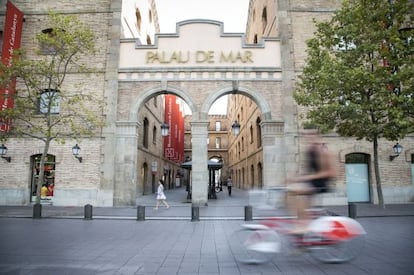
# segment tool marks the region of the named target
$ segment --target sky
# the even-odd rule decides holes
[[[156,4],[160,28],[161,33],[176,33],[176,23],[188,19],[207,19],[220,21],[224,23],[224,33],[244,33],[245,31],[248,11],[249,0],[155,0]],[[225,114],[226,112],[227,97],[223,96],[216,100],[209,112],[209,114]]]
[[[155,0],[156,4],[159,22],[161,33],[170,33],[176,31],[176,24],[177,22],[189,19],[211,19],[220,21],[224,23],[224,32],[234,32],[243,33],[245,32],[248,10],[249,0]]]

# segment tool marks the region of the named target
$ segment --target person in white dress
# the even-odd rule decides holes
[[[156,205],[154,209],[157,210],[159,207],[162,202],[168,210],[169,206],[170,207],[166,201],[166,197],[164,193],[164,184],[163,180],[160,179],[158,182],[157,195],[156,199],[157,199]]]

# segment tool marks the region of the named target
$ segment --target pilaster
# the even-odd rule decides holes
[[[205,121],[191,121],[192,145],[192,204],[202,206],[206,205],[208,200],[208,182],[209,178],[208,171],[208,150],[207,146],[208,130],[209,120]]]
[[[115,143],[116,152],[113,157],[114,157],[115,176],[114,181],[114,206],[123,206],[128,205],[135,206],[136,202],[137,186],[137,159],[138,127],[138,122],[123,121],[115,123],[117,127],[116,136],[116,145]]]
[[[285,179],[286,175],[285,170],[285,162],[289,155],[289,151],[286,149],[284,137],[284,124],[282,121],[266,120],[261,123],[262,130],[263,148],[263,184],[264,188],[276,186],[281,186],[285,184]]]

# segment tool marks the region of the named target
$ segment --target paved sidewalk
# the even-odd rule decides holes
[[[245,206],[253,204],[253,219],[259,219],[265,217],[279,215],[288,215],[284,210],[271,208],[267,209],[257,207],[248,192],[237,188],[233,188],[231,197],[228,196],[226,187],[222,187],[224,191],[217,193],[217,199],[209,199],[207,206],[200,207],[199,212],[200,220],[226,219],[243,220],[245,217]],[[191,203],[187,199],[187,193],[184,188],[178,188],[165,191],[170,208],[168,209],[161,207],[157,210],[154,209],[155,203],[155,194],[147,195],[138,198],[136,204],[145,207],[145,219],[151,220],[160,219],[190,220],[192,214]],[[414,203],[398,204],[389,204],[383,209],[376,205],[368,203],[360,203],[356,204],[357,217],[411,216],[414,216]],[[136,219],[138,215],[137,211],[137,207],[93,207],[93,219]],[[83,207],[67,207],[48,205],[42,205],[42,218],[84,218],[85,211]],[[32,217],[33,213],[33,205],[25,206],[0,206],[0,217],[25,218]],[[333,215],[339,215],[348,216],[348,205],[341,206],[326,206],[325,209]]]
[[[257,265],[249,265],[238,262],[234,256],[241,251],[231,245],[231,237],[234,231],[238,229],[243,221],[233,220],[216,220],[195,222],[174,220],[157,220],[143,221],[104,219],[85,220],[79,219],[44,219],[0,218],[0,274],[7,275],[145,275],[266,275],[274,274],[285,275],[335,275],[339,274],[358,275],[413,275],[414,265],[412,258],[414,251],[414,217],[379,217],[358,219],[367,232],[364,250],[353,262],[341,264],[324,264],[317,261],[308,253],[297,255],[279,253],[269,263]]]
[[[279,254],[268,263],[259,265],[248,265],[236,261],[235,256],[239,251],[232,246],[231,238],[234,231],[239,229],[244,217],[244,206],[250,203],[248,193],[234,187],[232,198],[224,192],[219,193],[216,200],[209,200],[208,205],[200,208],[200,221],[191,222],[191,203],[186,202],[186,193],[184,188],[166,191],[171,208],[154,210],[155,195],[141,197],[136,204],[145,206],[147,221],[136,221],[137,213],[136,207],[94,207],[92,220],[84,220],[84,207],[60,207],[44,205],[42,213],[43,219],[31,219],[33,206],[0,206],[0,274],[49,275],[171,275],[267,275],[271,274],[288,275],[292,274],[311,275],[349,274],[366,275],[413,275],[414,265],[412,258],[414,251],[414,204],[388,205],[385,210],[373,205],[363,204],[357,206],[358,220],[367,232],[365,247],[361,255],[352,262],[338,265],[323,264],[313,259],[309,253],[299,255]],[[253,216],[257,219],[269,215],[280,214],[275,210],[266,210],[253,208]],[[327,209],[335,214],[347,214],[347,206],[335,206]]]

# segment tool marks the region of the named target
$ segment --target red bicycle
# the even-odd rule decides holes
[[[275,217],[267,218],[256,223],[250,223],[242,224],[242,228],[234,232],[230,238],[230,245],[234,255],[238,261],[249,264],[256,264],[268,262],[274,258],[277,253],[286,253],[292,255],[297,254],[297,252],[308,252],[316,259],[324,263],[342,263],[350,261],[359,255],[364,245],[366,232],[359,222],[351,218],[340,216],[321,216],[319,213],[309,224],[304,234],[291,234],[297,220],[291,218],[281,217]]]

